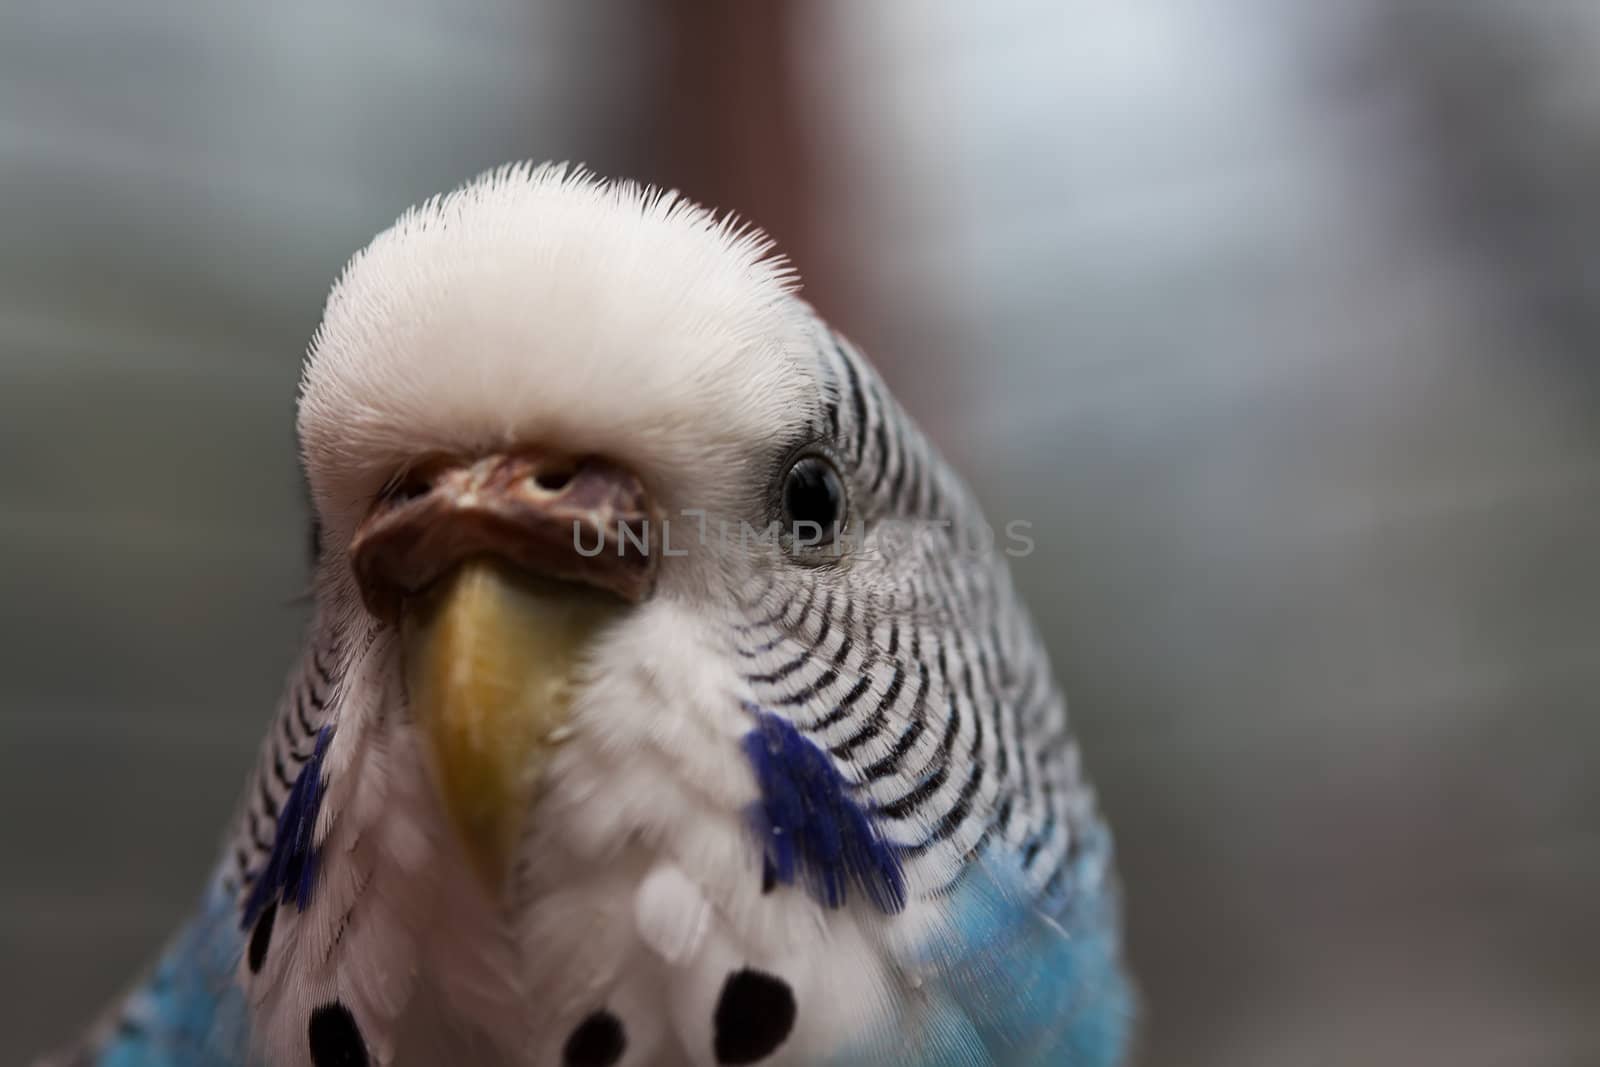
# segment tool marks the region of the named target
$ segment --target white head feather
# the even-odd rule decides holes
[[[516,444],[552,444],[573,452],[598,452],[635,470],[665,509],[708,506],[739,479],[741,459],[815,404],[815,346],[806,335],[808,310],[791,293],[795,277],[764,236],[668,193],[599,181],[579,168],[518,165],[499,169],[409,212],[356,256],[332,291],[303,374],[299,420],[304,462],[329,547],[343,547],[373,495],[402,466],[431,451],[473,452]]]

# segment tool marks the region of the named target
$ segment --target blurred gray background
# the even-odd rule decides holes
[[[997,514],[1034,521],[1039,548],[1020,575],[1048,634],[1121,848],[1132,953],[1148,1006],[1141,1062],[1155,1066],[1595,1067],[1600,1057],[1600,370],[1600,9],[1584,4],[1117,0],[831,3],[384,3],[0,2],[0,683],[0,1063],[14,1063],[74,1030],[151,954],[199,888],[300,634],[306,534],[291,427],[297,363],[342,260],[410,203],[509,158],[581,158],[603,172],[665,182],[766,225],[805,273],[809,298],[859,339]]]

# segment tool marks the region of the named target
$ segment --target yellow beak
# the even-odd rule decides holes
[[[429,750],[443,803],[478,875],[495,896],[503,890],[527,815],[537,797],[556,746],[564,739],[571,711],[580,656],[595,633],[623,605],[590,587],[526,577],[483,559],[469,559],[404,612],[402,627],[410,705]]]

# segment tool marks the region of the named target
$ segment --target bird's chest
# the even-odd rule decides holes
[[[871,1023],[882,963],[861,915],[849,908],[823,909],[801,888],[763,885],[760,862],[741,827],[704,815],[697,829],[668,852],[637,840],[602,856],[584,857],[549,837],[542,848],[549,869],[523,871],[518,908],[504,930],[503,968],[473,968],[505,984],[472,990],[454,976],[449,956],[439,959],[425,983],[397,1063],[481,1062],[533,1067],[666,1067],[731,1064],[816,1064],[832,1058],[843,1033],[859,1032]]]

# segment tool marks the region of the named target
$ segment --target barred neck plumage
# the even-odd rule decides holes
[[[242,899],[269,862],[281,813],[301,773],[316,751],[319,734],[332,723],[343,662],[340,642],[332,626],[320,615],[313,621],[306,646],[287,679],[273,723],[262,742],[251,781],[240,804],[221,871],[223,887]]]
[[[768,573],[746,597],[731,639],[756,702],[785,716],[835,760],[905,859],[913,887],[938,894],[959,876],[962,863],[996,845],[1016,854],[1033,888],[1049,899],[1066,896],[1083,850],[1107,847],[1046,654],[1013,590],[1002,550],[969,492],[891,397],[876,373],[851,344],[818,323],[826,400],[813,432],[837,451],[850,478],[854,518],[866,531],[847,567]]]

